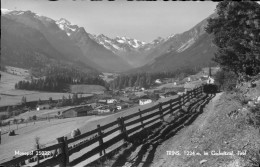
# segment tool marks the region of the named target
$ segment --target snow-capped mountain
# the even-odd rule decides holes
[[[126,61],[134,67],[138,67],[144,65],[145,63],[144,61],[146,57],[146,55],[150,53],[150,51],[158,45],[165,41],[166,40],[160,37],[148,43],[135,39],[123,36],[122,38],[118,36],[114,38],[110,38],[102,34],[98,35],[90,34],[90,38],[91,38],[101,45],[110,50],[114,53],[120,56],[126,60]]]
[[[104,45],[92,39],[90,34],[86,32],[84,28],[72,24],[67,20],[63,18],[58,20],[57,19],[56,23],[61,30],[65,32],[66,32],[67,36],[79,47],[80,47],[83,53],[90,59],[107,71],[122,71],[129,70],[131,67],[126,60],[114,53],[111,49]]]
[[[60,29],[66,31],[67,35],[70,36],[71,34],[72,33],[76,31],[79,27],[77,25],[73,25],[67,20],[63,18],[62,18],[56,21],[57,26],[58,25]]]
[[[91,35],[90,37],[94,40],[108,49],[109,49],[115,53],[118,51],[123,51],[123,50],[127,51],[133,49],[137,49],[144,46],[146,44],[145,42],[134,39],[127,37],[117,37],[113,39],[106,36],[102,34],[98,35]]]
[[[76,57],[79,61],[83,57],[89,59],[88,64],[95,65],[91,67],[99,67],[104,68],[101,70],[116,71],[124,71],[134,67],[139,67],[152,64],[156,61],[162,60],[160,58],[167,54],[169,59],[172,58],[168,55],[175,55],[175,53],[185,53],[196,45],[202,41],[200,41],[205,35],[206,37],[204,28],[207,23],[207,18],[187,31],[179,34],[172,34],[165,38],[160,37],[150,42],[145,42],[135,39],[123,36],[124,37],[119,37],[111,38],[104,35],[94,35],[86,32],[84,28],[72,24],[67,20],[63,18],[55,21],[50,18],[36,14],[30,11],[13,11],[2,8],[1,13],[6,17],[40,31],[45,37],[54,47],[57,50],[63,54],[73,59]]]
[[[18,23],[21,23],[28,27],[36,30],[43,35],[43,36],[52,46],[56,50],[69,60],[79,62],[87,65],[101,71],[106,71],[110,72],[115,71],[122,71],[130,69],[131,67],[127,62],[117,55],[97,43],[89,37],[84,28],[76,25],[72,25],[70,22],[65,19],[61,19],[56,21],[50,18],[34,13],[30,11],[15,11],[7,10],[3,9],[1,17],[5,17]],[[26,41],[20,41],[21,43]],[[39,45],[39,47],[45,47]]]

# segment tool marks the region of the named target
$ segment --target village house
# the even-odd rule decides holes
[[[117,100],[115,99],[107,99],[106,103],[107,101],[107,104],[109,104],[117,103]]]
[[[165,94],[159,94],[159,97],[162,98],[166,98]]]
[[[100,106],[95,109],[98,113],[109,113],[110,111],[109,107],[105,106]]]
[[[121,104],[119,104],[116,106],[117,110],[121,110],[129,107],[129,104],[123,103]]]
[[[150,99],[140,99],[139,101],[139,105],[143,105],[147,104],[152,103],[152,100]]]
[[[86,106],[75,107],[64,111],[61,114],[61,116],[64,118],[70,118],[74,117],[87,116],[89,111],[92,111],[93,109],[90,105],[86,105]]]
[[[182,95],[186,92],[179,92],[176,94],[181,95]]]
[[[207,84],[214,84],[214,82],[215,80],[209,76],[207,80]]]
[[[159,79],[156,79],[155,82],[157,84],[161,84],[163,82]]]
[[[50,109],[51,108],[50,104],[40,104],[42,105],[37,105],[36,107],[37,111],[43,110],[46,109]]]
[[[99,102],[97,103],[106,104],[107,102],[107,100],[103,99],[101,99],[97,101]]]

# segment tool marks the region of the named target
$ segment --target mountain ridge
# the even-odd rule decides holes
[[[192,59],[193,52],[184,52],[191,48],[198,50],[197,48],[191,47],[194,45],[199,46],[198,42],[202,43],[204,42],[198,39],[202,38],[211,43],[204,29],[207,24],[207,19],[214,16],[215,13],[200,22],[190,29],[182,33],[177,34],[173,34],[165,38],[158,37],[158,38],[150,42],[145,42],[124,36],[122,37],[109,38],[103,34],[97,35],[87,33],[83,27],[71,24],[71,22],[63,18],[57,20],[53,20],[47,17],[36,14],[30,11],[17,11],[3,10],[4,16],[27,25],[40,31],[53,46],[57,50],[68,58],[79,61],[84,62],[91,67],[100,70],[98,71],[117,72],[132,72],[145,70],[146,71],[157,71],[152,68],[160,69],[175,70],[177,65],[180,69],[180,65],[184,62],[175,61],[179,64],[172,63],[172,69],[169,64],[165,66],[161,63],[165,59],[169,60],[170,63],[174,56],[175,55],[182,55],[189,54],[190,57],[184,56],[188,59]],[[212,49],[211,44],[206,46],[210,49]],[[205,63],[209,63],[209,59],[205,59]],[[212,58],[211,50],[209,57]],[[172,54],[172,58],[168,56]],[[182,60],[188,62],[188,61],[189,60]]]

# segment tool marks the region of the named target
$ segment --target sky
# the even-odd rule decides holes
[[[194,2],[190,1],[186,2],[166,1],[162,1],[158,0],[153,2],[143,1],[127,1],[123,0],[107,1],[106,0],[100,1],[76,0],[77,1],[67,0],[56,1],[38,0],[1,0],[1,8],[4,8],[12,10],[30,10],[35,13],[49,17],[55,20],[62,18],[66,19],[72,23],[84,28],[89,33],[98,35],[103,34],[111,38],[118,36],[122,37],[123,36],[137,39],[145,42],[149,42],[159,37],[165,38],[171,35],[185,32],[207,17],[214,12],[217,2],[213,2],[209,1],[205,2],[196,1]]]

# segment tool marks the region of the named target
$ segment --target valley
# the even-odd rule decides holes
[[[170,36],[164,39],[160,37],[150,42],[144,42],[127,37],[117,37],[113,39],[103,35],[95,35],[87,33],[84,28],[72,24],[67,20],[63,18],[56,21],[29,11],[4,11],[2,16],[4,23],[4,41],[2,58],[4,69],[1,73],[0,97],[1,117],[5,118],[2,122],[2,137],[0,162],[10,159],[15,149],[26,151],[34,148],[33,144],[36,136],[40,138],[40,143],[46,146],[56,143],[55,138],[65,135],[69,137],[70,131],[79,128],[82,134],[94,128],[99,124],[106,124],[120,117],[135,113],[140,109],[145,109],[183,94],[187,91],[206,82],[204,75],[208,76],[208,69],[201,71],[201,67],[208,67],[211,56],[207,51],[208,59],[194,57],[192,48],[202,47],[211,51],[211,47],[200,42],[203,38],[204,30],[199,32],[192,30],[206,26],[204,21],[192,29],[188,36],[184,33]],[[192,66],[186,61],[192,56],[199,61]],[[169,61],[169,69],[167,63],[155,64],[161,61]],[[177,54],[169,58],[174,60],[164,59],[168,55]],[[14,131],[15,136],[10,136],[10,131]],[[184,57],[176,61],[175,57]],[[188,81],[191,86],[185,86]],[[31,36],[37,36],[36,40]],[[85,110],[90,106],[91,110]],[[192,38],[194,42],[190,44]]]
[[[163,167],[173,166],[212,167],[256,167],[260,165],[260,130],[260,60],[259,33],[260,3],[248,1],[239,2],[231,1],[197,3],[193,2],[134,2],[120,1],[112,2],[72,1],[56,2],[27,0],[22,2],[13,0],[1,0],[1,39],[0,84],[0,166],[8,167],[43,166],[71,166],[82,167],[86,166]],[[216,150],[231,151],[238,153],[225,155],[213,154]],[[31,155],[15,155],[19,152],[31,152]],[[45,152],[49,155],[40,155],[39,152]]]

